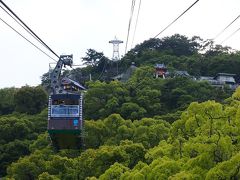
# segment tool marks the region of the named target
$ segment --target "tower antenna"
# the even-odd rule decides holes
[[[123,43],[123,41],[119,40],[115,37],[115,39],[108,42],[112,44],[113,44],[113,54],[112,59],[113,61],[117,61],[120,60],[119,49],[119,44]]]

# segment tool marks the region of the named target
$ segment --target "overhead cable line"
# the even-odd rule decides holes
[[[132,0],[131,10],[130,15],[128,27],[127,40],[126,39],[125,53],[126,54],[128,43],[130,30],[131,28],[131,24],[134,11],[135,5],[135,0]]]
[[[14,17],[4,8],[0,5],[0,8],[6,13],[16,22],[25,30],[30,34],[33,36],[31,37],[33,37],[40,43],[44,46],[44,44],[42,44],[42,42],[36,37],[23,25]]]
[[[214,40],[217,38],[228,28],[240,17],[240,15],[238,15],[233,21],[224,28],[221,32],[216,35],[213,39]]]
[[[196,0],[195,2],[182,13],[173,21],[161,31],[155,36],[153,37],[155,38],[161,34],[162,33],[174,23],[182,16],[196,4],[199,0]]]
[[[137,27],[139,15],[141,6],[141,0],[139,2],[139,3],[137,15],[135,26],[133,36],[131,47],[132,48],[134,41]]]
[[[224,43],[226,41],[230,38],[240,30],[240,28],[239,28],[235,31],[221,42],[220,44]]]
[[[97,79],[97,80],[101,80],[100,79],[102,76],[104,72],[105,71],[106,71],[107,60],[106,59],[102,70],[100,74]]]
[[[0,3],[3,4],[4,7],[14,15],[17,19],[18,20],[29,30],[28,33],[30,30],[31,34],[32,35],[33,35],[38,39],[39,39],[40,42],[50,51],[56,56],[59,58],[59,55],[56,54],[44,41],[31,30],[32,29],[28,27],[15,13],[1,0],[0,1]]]
[[[10,25],[5,21],[1,18],[0,19],[0,20],[14,31],[23,38],[36,48],[47,56],[53,60],[57,62],[55,59],[50,56],[36,45],[29,40],[25,37],[19,32]]]

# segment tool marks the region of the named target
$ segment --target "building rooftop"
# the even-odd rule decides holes
[[[224,73],[217,73],[216,77],[217,76],[236,76],[236,74]]]
[[[166,66],[163,64],[157,64],[156,63],[155,68],[162,68],[166,69]]]
[[[174,74],[178,76],[190,76],[188,72],[186,71],[175,71]]]
[[[214,80],[214,77],[208,76],[200,76],[199,80]]]
[[[86,90],[86,88],[78,83],[66,77],[65,76],[62,80],[62,84],[65,85],[70,85],[80,90]]]

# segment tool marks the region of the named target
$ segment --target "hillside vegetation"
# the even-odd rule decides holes
[[[206,82],[201,82],[182,77],[163,79],[154,77],[154,64],[159,63],[165,63],[172,70],[187,70],[191,75],[198,76],[203,75],[210,76],[220,72],[235,73],[238,82],[240,63],[240,53],[229,48],[215,45],[211,42],[201,40],[198,36],[190,39],[180,35],[160,39],[151,39],[140,44],[126,54],[119,64],[119,72],[124,72],[133,60],[138,68],[127,82],[111,81],[111,78],[115,76],[115,65],[106,58],[99,58],[104,55],[93,50],[88,50],[85,60],[87,67],[64,73],[83,83],[88,89],[84,96],[85,142],[84,148],[78,149],[71,149],[55,150],[46,131],[47,123],[47,94],[42,87],[5,88],[0,90],[0,177],[19,180],[50,179],[112,179],[198,179],[240,179],[240,88],[233,91],[226,87],[222,89],[215,88]],[[49,80],[45,73],[42,78],[42,85],[48,92]],[[89,73],[92,73],[93,81],[88,81]],[[102,71],[104,65],[106,70]]]
[[[0,135],[9,143],[2,147],[6,160],[13,155],[9,153],[18,154],[24,152],[20,155],[30,154],[7,166],[8,177],[19,179],[84,179],[88,177],[92,179],[133,179],[186,179],[236,179],[240,178],[239,170],[240,154],[239,155],[240,145],[239,141],[240,135],[240,126],[239,122],[240,88],[223,105],[214,101],[208,101],[201,103],[194,102],[182,113],[181,118],[171,124],[158,118],[144,118],[140,120],[126,120],[117,114],[113,114],[106,118],[95,121],[91,120],[86,120],[86,150],[62,150],[55,152],[46,133],[40,134],[37,140],[30,143],[31,139],[31,135],[36,127],[31,127],[28,123],[34,123],[31,118],[27,121],[23,122],[26,117],[16,119],[20,122],[13,125],[14,130],[2,133],[7,136]],[[13,117],[8,117],[7,124],[13,121]],[[0,118],[1,124],[7,118]],[[41,122],[45,119],[39,119],[34,122]],[[10,134],[14,136],[14,140],[10,138]],[[19,123],[23,124],[19,130]]]

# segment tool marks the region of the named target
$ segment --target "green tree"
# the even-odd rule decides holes
[[[106,170],[104,174],[103,174],[98,178],[101,180],[110,180],[114,179],[119,180],[121,176],[124,172],[128,170],[128,168],[121,164],[116,162],[117,163],[115,163],[111,166],[110,167],[110,168]]]
[[[14,93],[16,92],[16,88],[3,88],[5,89],[0,89],[0,115],[10,114],[14,111],[15,107],[14,98]]]
[[[128,91],[127,90],[121,82],[115,81],[108,83],[98,81],[89,83],[89,88],[85,96],[85,117],[88,119],[95,119],[104,118],[108,116],[113,113],[118,113],[121,106],[126,100],[125,100],[128,95]]]
[[[8,177],[16,179],[23,179],[30,180],[37,179],[38,176],[44,172],[48,171],[47,170],[47,165],[46,161],[51,161],[52,157],[51,156],[53,153],[54,152],[49,149],[45,148],[44,150],[39,151],[39,150],[34,152],[34,153],[29,156],[23,157],[25,158],[21,158],[16,162],[12,163],[11,166],[9,166],[7,170],[8,174]]]
[[[194,54],[197,53],[200,47],[200,44],[198,44],[196,37],[194,37],[191,39],[189,39],[185,36],[177,34],[174,35],[170,37],[163,38],[161,46],[159,48],[160,51],[166,51],[170,54],[172,54],[176,56],[189,56]]]
[[[146,113],[146,110],[138,105],[139,104],[128,102],[130,103],[124,103],[121,108],[120,112],[123,117],[127,119],[129,118],[130,119],[139,119],[143,118]]]
[[[152,179],[167,179],[171,176],[175,174],[180,172],[181,170],[182,164],[179,162],[172,160],[168,158],[160,158],[155,160],[150,164],[150,168],[153,170],[147,175],[147,178]]]
[[[41,86],[44,87],[44,88],[49,94],[51,91],[51,84],[50,73],[48,72],[46,73],[44,73],[41,77]]]
[[[96,121],[90,120],[92,121],[86,121],[85,124],[86,137],[85,138],[85,144],[87,148],[98,148],[99,146],[104,144],[104,137],[106,137],[108,132],[107,133],[107,129],[103,121],[100,120]]]
[[[0,133],[1,141],[2,143],[6,143],[12,141],[16,139],[23,139],[27,137],[31,131],[31,129],[33,126],[33,124],[29,121],[26,119],[21,119],[14,117],[0,117],[0,129],[1,129]]]
[[[98,177],[102,174],[112,165],[116,162],[120,163],[125,166],[128,167],[129,165],[134,166],[136,162],[143,159],[145,150],[143,146],[140,144],[135,144],[128,141],[129,142],[124,142],[118,146],[102,146],[98,149],[94,150],[93,149],[89,149],[82,153],[79,157],[75,159],[75,162],[74,167],[76,167],[75,174],[75,179],[80,178],[78,179],[83,179],[87,177],[91,177],[93,176]]]
[[[16,106],[16,111],[21,113],[34,114],[41,112],[46,106],[47,104],[47,94],[43,89],[43,88],[39,86],[37,87],[32,87],[26,86],[21,88],[15,93],[14,98],[14,99]]]
[[[30,152],[28,146],[29,148],[30,141],[26,140],[22,141],[18,140],[16,140],[3,144],[0,145],[0,168],[1,166],[0,172],[0,176],[4,176],[6,174],[6,170],[9,165],[13,162],[17,160],[19,157],[24,156],[29,154]]]
[[[218,164],[208,172],[206,178],[207,180],[214,179],[239,179],[240,177],[240,154],[238,153],[229,160]]]
[[[100,53],[93,49],[88,49],[86,53],[86,56],[82,58],[82,59],[84,63],[84,64],[92,66],[97,66],[100,60],[103,56],[103,53]]]
[[[50,173],[45,172],[41,174],[38,176],[38,179],[41,180],[61,180],[59,178],[53,175],[48,174]]]

